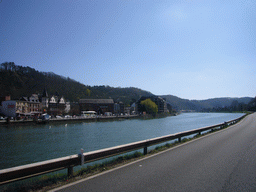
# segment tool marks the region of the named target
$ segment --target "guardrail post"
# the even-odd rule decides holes
[[[181,142],[181,137],[179,137],[178,140],[178,142]]]
[[[147,146],[145,146],[144,149],[144,155],[148,154],[147,153]]]
[[[148,142],[146,142],[144,148],[144,155],[146,155],[148,153],[147,148],[148,146]]]
[[[7,117],[6,122],[6,124],[10,124],[10,119],[11,118]]]
[[[84,151],[81,147],[81,154],[78,155],[81,157],[81,161],[80,165],[84,165],[84,154],[83,153]]]
[[[73,166],[69,166],[71,167],[68,167],[68,177],[70,177],[68,178],[73,177]]]

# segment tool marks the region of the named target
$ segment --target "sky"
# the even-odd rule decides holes
[[[136,87],[150,92],[156,95],[172,95],[187,99],[195,99],[199,100],[220,97],[256,97],[256,0],[119,0],[10,0],[0,0],[0,63],[7,62],[13,62],[17,65],[28,66],[39,71],[52,72],[75,80],[88,86],[101,85],[107,85],[113,87]]]

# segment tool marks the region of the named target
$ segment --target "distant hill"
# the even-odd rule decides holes
[[[104,98],[102,99],[111,98],[117,101],[121,101],[126,104],[130,104],[138,99],[142,96],[149,96],[154,94],[147,91],[132,87],[126,88],[115,88],[108,86],[88,86],[80,83],[72,79],[55,74],[51,72],[40,72],[32,68],[28,67],[16,66],[13,62],[1,64],[0,69],[0,96],[11,95],[11,99],[17,99],[23,96],[30,96],[35,93],[38,94],[42,94],[45,86],[49,95],[53,95],[57,92],[60,96],[64,96],[64,98],[72,102],[76,102],[80,99],[87,98]]]
[[[198,106],[200,108],[198,109],[209,108],[219,108],[228,107],[235,103],[235,102],[238,103],[247,104],[254,98],[249,97],[235,98],[223,97],[225,98],[216,98],[204,100],[192,100],[191,102]]]
[[[173,109],[180,110],[196,110],[197,106],[191,102],[191,101],[187,99],[183,99],[176,96],[170,95],[161,95],[160,97],[164,98],[173,108]]]
[[[170,103],[174,109],[179,110],[191,110],[200,111],[203,109],[220,108],[229,107],[235,102],[240,103],[247,104],[254,98],[249,97],[235,98],[216,98],[204,100],[194,100],[182,99],[178,97],[170,95],[162,95],[161,97],[165,98],[167,100],[166,101]]]

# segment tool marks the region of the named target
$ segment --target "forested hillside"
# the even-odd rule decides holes
[[[246,105],[253,99],[249,97],[235,98],[231,98],[225,97],[227,98],[216,98],[204,100],[192,100],[191,102],[198,106],[200,110],[204,109],[204,110],[208,111],[211,109],[219,110],[227,108],[232,111],[240,111],[245,110],[246,106]]]
[[[16,65],[12,62],[8,62],[0,64],[0,96],[11,95],[11,99],[17,99],[23,96],[31,96],[31,94],[42,94],[45,87],[46,87],[49,96],[53,95],[57,92],[60,96],[64,96],[68,100],[72,102],[76,102],[80,99],[89,98],[103,98],[101,99],[111,98],[115,101],[121,101],[128,105],[138,100],[142,96],[152,96],[153,94],[147,91],[132,87],[128,88],[116,88],[104,85],[100,86],[90,86],[82,84],[72,79],[49,72],[41,72],[29,67],[24,67]],[[179,110],[211,111],[234,111],[250,109],[254,109],[256,104],[255,99],[249,97],[237,98],[218,98],[203,100],[192,100],[184,99],[171,95],[162,95],[161,97],[166,99],[166,100],[174,109]],[[246,106],[249,102],[251,107]]]
[[[32,68],[28,67],[17,66],[12,62],[6,63],[1,63],[0,78],[0,95],[11,95],[11,99],[17,99],[23,96],[30,96],[35,93],[38,94],[42,94],[45,86],[49,95],[53,95],[57,92],[60,96],[64,96],[68,100],[72,102],[76,102],[80,99],[85,98],[110,98],[121,101],[128,105],[137,100],[142,96],[148,95],[152,95],[152,93],[136,88],[131,87],[129,88],[115,88],[107,86],[90,86],[84,85],[72,79],[57,75],[53,73],[49,72],[40,72]]]
[[[249,97],[235,98],[216,98],[204,100],[194,100],[182,99],[178,97],[170,95],[162,95],[161,97],[165,98],[167,102],[171,104],[174,109],[179,110],[188,110],[203,111],[207,112],[214,111],[240,111],[247,110],[248,106],[247,106],[251,101],[252,103],[253,98]]]

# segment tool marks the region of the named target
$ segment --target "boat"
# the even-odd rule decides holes
[[[43,114],[37,119],[37,123],[39,124],[43,124],[48,123],[51,116],[47,114]]]

